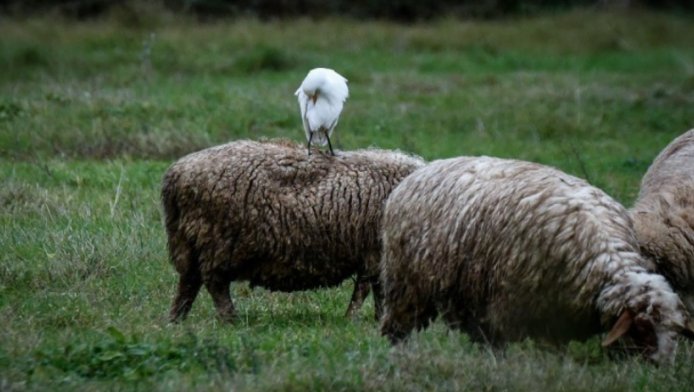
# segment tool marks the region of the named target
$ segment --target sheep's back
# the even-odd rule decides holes
[[[375,150],[339,153],[336,157],[315,151],[309,157],[304,146],[284,141],[240,141],[201,151],[183,158],[168,171],[176,174],[179,203],[185,215],[180,218],[179,227],[186,232],[186,239],[202,252],[202,270],[225,268],[234,276],[271,289],[291,291],[338,284],[365,264],[364,256],[378,253],[378,229],[384,201],[394,186],[409,173],[423,164],[421,160],[397,153]]]
[[[432,293],[443,313],[455,314],[460,303],[464,303],[468,317],[494,326],[493,334],[509,340],[530,335],[541,328],[577,338],[597,332],[601,325],[594,300],[608,278],[602,267],[612,252],[635,250],[635,239],[630,233],[630,221],[624,209],[602,192],[581,180],[545,166],[524,162],[481,157],[477,158],[459,158],[434,162],[414,173],[400,184],[388,199],[384,221],[386,248],[385,267],[400,281],[412,281],[415,275],[424,292]],[[548,314],[555,314],[556,318],[547,320]]]
[[[639,199],[643,198],[650,194],[661,192],[664,188],[675,192],[684,194],[694,186],[694,128],[678,137],[667,146],[655,159],[642,179],[641,189],[639,195]],[[674,191],[679,188],[689,188],[682,191]],[[691,199],[686,201],[691,203]]]

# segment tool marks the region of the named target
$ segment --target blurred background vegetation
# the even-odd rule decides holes
[[[358,18],[375,18],[402,21],[416,21],[438,17],[487,18],[514,15],[531,15],[543,12],[564,10],[575,7],[596,7],[610,9],[650,8],[663,10],[690,11],[694,10],[694,0],[427,0],[278,0],[159,0],[154,2],[171,11],[187,12],[204,18],[234,16],[252,16],[266,19],[302,16],[317,17],[333,16],[337,15]],[[0,3],[0,9],[6,13],[26,15],[47,12],[56,12],[70,17],[85,18],[98,16],[116,9],[120,12],[134,11],[131,6],[132,2],[127,0],[7,0]]]
[[[464,334],[448,333],[441,323],[415,337],[406,350],[394,351],[379,335],[370,300],[356,323],[342,317],[354,283],[333,289],[290,294],[271,292],[235,282],[231,288],[241,320],[234,326],[218,324],[209,294],[202,292],[189,319],[181,326],[169,326],[166,315],[176,284],[176,273],[169,265],[159,197],[161,179],[168,165],[185,154],[232,140],[280,137],[306,143],[294,92],[310,68],[332,67],[349,79],[350,96],[333,139],[336,149],[348,150],[373,146],[415,153],[429,160],[464,155],[488,155],[546,163],[590,181],[628,207],[638,192],[640,179],[656,155],[677,136],[694,126],[694,9],[691,1],[551,1],[277,0],[205,1],[0,0],[0,303],[0,391],[222,391],[421,391],[689,391],[694,383],[694,344],[683,343],[676,367],[656,368],[635,358],[616,361],[599,348],[599,339],[550,350],[528,341],[498,351],[470,342]]]

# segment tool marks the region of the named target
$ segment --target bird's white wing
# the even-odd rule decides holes
[[[330,136],[337,122],[343,106],[342,102],[338,101],[330,101],[319,97],[315,104],[309,102],[305,116],[310,128],[313,132],[312,144],[319,145],[323,145],[327,144],[326,131],[329,137]]]
[[[341,113],[343,109],[343,105],[349,96],[349,90],[347,84],[348,80],[338,73],[333,70],[327,70],[326,75],[332,98],[329,122],[325,125],[328,129],[328,136],[332,136],[331,135],[338,122]]]
[[[349,90],[347,84],[348,80],[336,72],[332,70],[327,70],[331,72],[326,72],[325,76],[328,82],[331,93],[336,100],[340,102],[344,103],[349,96]]]
[[[309,101],[309,97],[304,93],[300,87],[295,93],[298,99],[298,102],[300,107],[302,120],[307,140],[309,140],[311,131],[310,125],[307,118],[307,112]]]
[[[338,123],[340,114],[341,114],[343,107],[343,103],[340,101],[336,102],[333,102],[325,106],[329,106],[323,111],[327,114],[326,115],[323,120],[323,126],[327,131],[329,137],[332,136],[332,133]]]

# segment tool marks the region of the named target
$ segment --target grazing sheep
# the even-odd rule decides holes
[[[546,166],[525,162],[481,157],[442,160],[431,163],[407,177],[388,197],[383,220],[383,258],[381,263],[384,304],[381,332],[396,343],[407,337],[412,329],[425,328],[439,313],[450,327],[465,330],[475,340],[496,343],[515,341],[528,337],[556,344],[573,340],[582,340],[602,331],[605,326],[615,325],[602,345],[608,345],[626,333],[654,360],[667,362],[673,359],[677,344],[676,336],[683,332],[690,335],[687,316],[682,303],[662,276],[649,272],[651,265],[640,256],[627,211],[606,194],[583,181]]]
[[[203,283],[212,297],[219,316],[225,321],[232,321],[235,312],[228,287],[232,281],[249,281],[251,285],[281,291],[305,290],[338,285],[350,276],[357,275],[354,294],[347,313],[352,316],[361,305],[373,282],[377,316],[380,312],[377,267],[381,249],[379,234],[382,213],[385,200],[391,191],[403,178],[424,164],[421,159],[396,152],[372,149],[341,153],[335,157],[321,152],[308,157],[301,145],[282,140],[268,141],[239,141],[208,149],[186,156],[171,166],[163,178],[162,193],[170,259],[180,277],[178,291],[170,310],[170,321],[177,322],[188,314]]]
[[[678,137],[658,155],[642,180],[642,186],[637,200],[630,212],[642,253],[655,262],[658,272],[665,276],[682,299],[691,315],[694,310],[694,129]]]

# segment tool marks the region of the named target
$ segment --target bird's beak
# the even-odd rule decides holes
[[[313,101],[314,105],[315,105],[317,98],[318,93],[314,93],[316,94],[311,95],[311,100]]]

